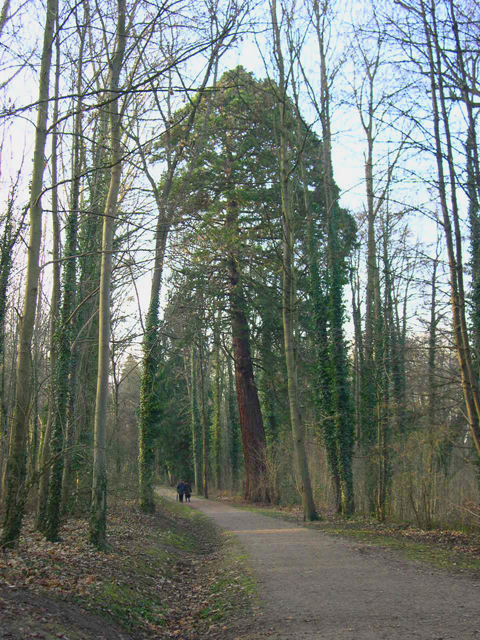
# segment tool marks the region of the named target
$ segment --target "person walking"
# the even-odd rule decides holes
[[[186,492],[186,487],[184,482],[182,481],[181,480],[177,486],[177,491],[178,497],[180,502],[183,502],[183,499]]]

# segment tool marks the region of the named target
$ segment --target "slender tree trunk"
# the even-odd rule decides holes
[[[80,197],[80,176],[81,156],[80,151],[82,130],[81,101],[83,65],[83,53],[86,28],[80,32],[79,56],[76,85],[75,89],[77,97],[72,154],[72,178],[70,200],[70,211],[67,217],[61,302],[60,320],[56,333],[57,348],[56,367],[53,373],[55,381],[55,410],[50,445],[51,454],[55,457],[52,467],[49,486],[45,530],[46,538],[51,541],[57,541],[60,522],[62,495],[62,484],[64,469],[64,447],[65,435],[68,430],[68,412],[69,398],[73,383],[71,350],[73,338],[73,314],[76,302],[77,274],[76,275],[78,242],[78,213]]]
[[[36,315],[34,331],[32,339],[32,378],[33,398],[31,404],[30,433],[29,444],[27,454],[28,461],[27,472],[27,485],[32,486],[35,484],[36,474],[38,469],[39,431],[39,370],[41,359],[41,336],[42,313],[43,285],[43,274],[41,271],[39,279],[39,293],[37,303]],[[45,246],[45,234],[43,234],[42,242],[42,246]]]
[[[139,507],[145,513],[153,513],[155,509],[153,493],[155,437],[157,426],[156,422],[159,418],[153,410],[156,396],[159,390],[156,383],[157,369],[159,365],[157,354],[158,350],[157,344],[158,340],[160,295],[164,260],[170,224],[159,214],[157,227],[154,272],[152,282],[150,303],[146,323],[146,333],[144,337],[143,347],[144,353],[141,386],[141,396],[139,430]]]
[[[429,446],[433,452],[434,446],[434,436],[437,427],[436,422],[437,408],[436,379],[437,318],[437,306],[436,302],[437,290],[437,281],[438,255],[433,262],[433,266],[431,282],[432,290],[431,294],[430,317],[428,347],[428,385],[427,408],[427,415],[428,423],[427,428],[429,436]]]
[[[6,395],[5,376],[5,327],[7,307],[7,295],[13,259],[12,219],[14,206],[15,190],[12,190],[7,206],[4,231],[0,251],[0,504],[3,504],[3,488],[4,466],[5,462],[8,458],[8,428]]]
[[[31,345],[35,319],[39,274],[39,262],[42,222],[42,212],[40,200],[42,192],[45,148],[47,133],[46,124],[47,120],[49,88],[53,36],[57,10],[57,0],[48,0],[47,5],[40,73],[40,82],[30,199],[30,235],[27,262],[27,270],[23,311],[20,323],[16,380],[16,392],[6,476],[6,505],[1,544],[5,548],[14,546],[20,534],[22,524],[26,494],[25,482],[26,468],[26,440],[30,410],[31,390]]]
[[[200,456],[200,419],[198,407],[198,399],[195,354],[193,345],[190,350],[189,376],[190,378],[190,398],[191,418],[192,440],[192,452],[194,471],[194,479],[196,494],[201,495],[203,490],[202,483]]]
[[[214,330],[213,379],[213,395],[212,430],[212,447],[213,469],[215,477],[216,488],[221,489],[222,482],[221,465],[221,417],[220,413],[221,403],[221,396],[220,373],[221,368],[220,353],[220,315],[218,312]]]
[[[307,255],[309,278],[309,296],[311,300],[313,314],[315,360],[316,388],[318,411],[321,412],[320,423],[327,460],[335,494],[336,512],[342,512],[342,497],[335,410],[334,405],[332,367],[328,331],[328,290],[332,287],[331,259],[327,260],[329,272],[323,278],[323,284],[320,271],[318,243],[316,237],[315,225],[311,210],[306,166],[304,152],[300,151],[299,164],[302,183],[303,197],[306,214]],[[294,84],[294,92],[297,114],[297,144],[299,149],[303,148],[304,142],[302,132],[298,93]],[[326,198],[325,206],[328,210],[330,199],[330,190],[324,189]],[[330,184],[326,177],[324,187]],[[324,145],[328,146],[328,142],[324,140]],[[324,62],[321,67],[323,75]]]
[[[352,316],[354,328],[355,344],[354,349],[354,403],[355,407],[356,435],[357,443],[362,442],[362,420],[361,401],[362,379],[362,374],[364,370],[364,359],[363,342],[361,326],[361,317],[360,284],[358,270],[356,273],[352,267],[350,276],[352,303]]]
[[[240,427],[238,417],[238,405],[236,401],[236,394],[234,390],[234,377],[232,369],[232,363],[230,358],[228,358],[228,430],[229,454],[232,477],[232,489],[235,491],[238,481],[238,474],[240,466]]]
[[[208,500],[208,472],[209,468],[208,457],[208,429],[207,412],[205,398],[205,366],[203,350],[202,336],[200,336],[199,351],[199,357],[201,390],[201,410],[202,436],[202,467],[203,475],[202,479],[203,489],[203,496]]]
[[[466,65],[464,53],[460,39],[460,32],[454,0],[450,0],[449,4],[453,31],[454,35],[456,60],[459,76],[459,87],[465,108],[468,128],[465,146],[467,161],[466,165],[467,175],[467,192],[469,203],[470,240],[472,291],[471,300],[471,316],[473,327],[471,334],[472,346],[472,355],[475,371],[475,376],[478,380],[480,365],[480,222],[479,218],[480,208],[480,162],[476,128],[476,117],[473,106],[475,94],[474,89],[471,85],[474,80],[469,78]]]
[[[89,534],[89,541],[99,548],[104,548],[106,540],[106,510],[107,488],[106,463],[106,437],[109,363],[110,319],[110,303],[113,243],[118,197],[120,186],[122,166],[121,133],[121,119],[118,102],[119,79],[124,57],[126,37],[125,29],[126,15],[126,0],[117,0],[117,30],[115,52],[111,60],[109,77],[110,111],[110,130],[111,174],[103,225],[101,278],[100,284],[99,335],[99,350],[98,371],[94,434],[94,459],[91,512]]]
[[[354,428],[348,377],[347,352],[344,334],[343,288],[345,279],[344,274],[346,270],[345,259],[341,254],[339,247],[339,222],[340,214],[339,205],[334,193],[331,126],[330,115],[330,92],[325,49],[324,34],[320,27],[320,11],[318,2],[314,2],[314,9],[317,19],[317,34],[320,58],[321,91],[320,106],[320,116],[322,127],[323,175],[327,228],[327,259],[330,275],[329,308],[331,352],[332,388],[335,440],[337,450],[338,470],[341,487],[341,510],[349,516],[355,511],[352,462],[354,438]],[[328,2],[325,2],[325,13],[328,8]]]
[[[104,168],[108,163],[108,115],[105,107],[100,107],[92,145],[93,166],[91,175],[87,176],[88,184],[88,199],[92,213],[87,213],[80,219],[79,238],[79,267],[78,298],[82,304],[76,316],[76,332],[73,351],[78,353],[78,365],[75,404],[75,415],[76,423],[74,447],[71,452],[70,463],[71,473],[76,479],[76,490],[75,494],[76,506],[89,510],[92,485],[92,474],[93,438],[96,386],[98,375],[98,320],[99,304],[98,295],[101,265],[101,252],[103,217],[106,205],[109,181],[108,170]],[[86,497],[84,504],[80,504],[79,500],[82,495]],[[88,12],[86,18],[88,23]]]
[[[304,441],[304,428],[302,424],[298,400],[297,361],[296,363],[295,317],[297,312],[296,283],[294,271],[294,243],[292,206],[289,190],[289,161],[287,155],[287,127],[286,118],[287,96],[283,56],[281,48],[281,36],[277,18],[276,0],[271,0],[271,13],[274,43],[274,54],[279,76],[278,88],[279,92],[278,105],[280,113],[279,132],[279,169],[281,189],[282,205],[283,259],[282,306],[285,350],[287,371],[289,405],[295,457],[298,489],[302,497],[304,517],[309,520],[314,520],[318,519],[311,486]]]
[[[70,490],[73,453],[76,433],[76,396],[78,377],[78,351],[75,347],[72,351],[70,359],[70,368],[68,400],[66,415],[66,430],[63,455],[64,455],[63,475],[62,476],[61,489],[60,514],[66,513]]]

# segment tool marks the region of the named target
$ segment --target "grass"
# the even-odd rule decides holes
[[[241,550],[237,541],[232,535],[224,534],[223,551],[223,571],[211,585],[210,590],[214,605],[205,607],[200,613],[201,617],[209,617],[216,622],[221,621],[231,614],[232,609],[248,607],[257,602],[258,594],[258,586],[253,576],[253,572],[249,566],[249,558]]]
[[[102,609],[129,631],[139,627],[157,632],[167,625],[170,630],[185,632],[189,627],[194,627],[199,619],[207,626],[214,624],[238,607],[238,590],[250,593],[250,578],[240,565],[228,541],[224,541],[208,519],[200,513],[164,498],[158,498],[158,520],[161,528],[147,531],[141,546],[125,563],[125,575],[130,576],[127,583],[125,577],[104,581],[101,588],[94,596],[94,608],[102,601],[106,603]],[[182,605],[188,601],[188,608]],[[239,589],[232,588],[234,583]]]

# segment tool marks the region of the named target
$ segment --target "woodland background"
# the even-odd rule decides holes
[[[140,510],[153,512],[153,484],[188,479],[202,495],[224,491],[243,494],[249,500],[301,505],[310,521],[326,510],[374,515],[380,520],[413,521],[419,526],[479,526],[480,399],[478,385],[480,342],[480,168],[478,148],[480,6],[473,0],[359,2],[202,0],[77,2],[4,2],[0,19],[2,204],[0,274],[1,497],[3,514],[2,546],[16,545],[25,510],[36,510],[38,529],[56,541],[62,517],[90,512],[90,541],[102,548],[107,535],[107,494],[136,486]]]

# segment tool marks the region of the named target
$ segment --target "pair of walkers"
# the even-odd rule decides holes
[[[180,481],[178,485],[177,486],[177,490],[178,498],[180,502],[183,502],[184,496],[186,502],[190,502],[191,496],[191,486],[189,482],[187,481]]]

